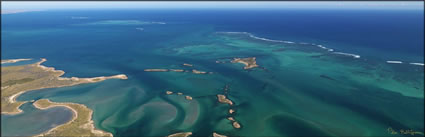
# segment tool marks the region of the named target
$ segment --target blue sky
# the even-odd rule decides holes
[[[205,1],[205,2],[200,1],[196,2],[185,1],[169,2],[164,1],[156,2],[151,1],[121,2],[92,1],[85,2],[71,1],[58,1],[54,2],[42,1],[38,2],[34,1],[13,2],[9,1],[5,2],[1,1],[2,10],[18,9],[23,10],[37,10],[60,9],[74,9],[83,8],[87,9],[112,8],[138,8],[142,9],[163,8],[288,8],[329,9],[339,8],[350,9],[416,9],[423,10],[424,3],[423,1],[409,2],[372,2],[374,1],[352,2],[347,1],[339,2],[310,2],[306,1],[302,2],[289,1],[271,2],[252,2],[244,1],[236,2],[232,1],[222,2]]]

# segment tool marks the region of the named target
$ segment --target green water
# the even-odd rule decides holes
[[[82,103],[94,110],[94,121],[97,128],[110,132],[117,136],[163,136],[179,132],[191,132],[195,135],[208,136],[214,132],[231,136],[305,136],[309,135],[322,136],[389,136],[387,128],[400,129],[412,129],[416,131],[423,131],[424,83],[423,66],[418,66],[406,64],[388,64],[381,60],[366,59],[334,54],[311,45],[289,44],[270,42],[253,39],[244,35],[232,35],[212,33],[206,36],[207,42],[201,42],[197,44],[173,45],[156,48],[141,56],[150,58],[141,58],[137,61],[123,63],[119,68],[129,76],[129,80],[109,80],[100,83],[52,89],[34,91],[23,94],[18,100],[48,98],[53,101]],[[228,63],[233,57],[256,57],[259,67],[251,70],[244,70],[242,64]],[[143,72],[147,68],[166,68],[190,70],[194,69],[215,73],[203,75],[175,72]],[[216,94],[224,94],[234,102],[233,106],[219,103]],[[227,117],[233,116],[243,127],[239,129],[233,128]],[[167,90],[182,92],[183,96],[164,94]],[[192,102],[184,99],[185,94],[193,97]],[[230,108],[237,111],[233,114],[227,114]],[[194,67],[183,66],[184,63],[194,64]],[[226,93],[223,89],[226,85],[230,87]],[[217,59],[226,63],[216,63]]]

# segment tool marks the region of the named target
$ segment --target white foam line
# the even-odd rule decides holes
[[[400,61],[385,61],[388,63],[396,64],[400,64],[404,62]]]
[[[289,41],[275,40],[270,39],[259,37],[258,37],[250,33],[246,32],[218,32],[216,33],[233,34],[242,34],[247,35],[252,38],[256,39],[261,40],[272,42],[287,43],[296,43],[294,42]],[[340,52],[333,52],[334,50],[335,49],[328,48],[322,45],[317,45],[313,43],[313,44],[310,45],[315,45],[320,48],[324,49],[330,52],[332,52],[335,54],[345,55],[347,56],[351,56],[355,58],[360,58],[360,55],[353,54]],[[307,45],[311,43],[300,42],[299,44]]]
[[[143,31],[145,29],[143,28],[135,28],[138,30]]]
[[[272,42],[285,43],[292,44],[296,42],[293,42],[289,41],[275,40],[270,39],[259,37],[258,37],[250,33],[246,32],[218,32],[218,33],[233,34],[243,34],[247,35],[252,38],[260,40]]]
[[[335,51],[333,49],[325,47],[321,45],[317,45],[317,47],[327,50],[330,52]]]
[[[333,52],[334,54],[338,54],[342,55],[351,56],[355,58],[360,58],[360,55],[353,54],[340,52]]]
[[[424,63],[410,63],[408,64],[415,65],[424,66]]]

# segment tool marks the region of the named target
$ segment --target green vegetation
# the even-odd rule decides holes
[[[21,84],[35,80],[32,78],[22,78],[24,79],[14,80],[10,80],[3,83],[2,82],[2,86],[9,86],[17,84]]]
[[[45,59],[41,61],[33,64],[18,66],[1,67],[1,81],[2,85],[1,90],[1,110],[2,114],[16,114],[22,112],[19,108],[24,102],[14,100],[21,94],[28,91],[47,88],[70,86],[85,83],[99,82],[111,78],[118,78],[122,79],[127,77],[120,75],[104,78],[83,78],[85,79],[77,78],[58,78],[65,73],[59,70],[55,70],[52,68],[48,68],[40,65]],[[91,119],[93,111],[82,104],[68,103],[59,103],[51,102],[45,99],[35,101],[33,105],[41,109],[47,109],[51,107],[60,106],[66,107],[74,111],[74,118],[69,122],[54,128],[47,132],[38,136],[112,136],[112,134],[100,130],[96,130]]]
[[[59,126],[45,133],[40,135],[41,136],[112,136],[112,134],[103,132],[104,131],[96,130],[94,129],[93,122],[91,118],[93,111],[85,106],[80,104],[70,103],[60,103],[50,102],[49,100],[45,99],[35,101],[33,105],[41,109],[46,109],[52,107],[59,106],[63,106],[71,109],[75,111],[76,113],[74,116],[73,120],[65,124]]]

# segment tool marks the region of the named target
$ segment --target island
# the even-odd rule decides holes
[[[232,126],[237,129],[241,128],[241,125],[238,123],[240,122],[238,122],[232,117],[230,117],[226,118],[232,122]]]
[[[193,97],[187,95],[186,94],[185,99],[191,101],[189,100],[193,100]],[[175,92],[170,91],[166,91],[166,94],[169,95],[173,94]],[[176,94],[179,96],[184,94],[180,92],[179,92]]]
[[[14,66],[1,67],[1,107],[2,114],[14,115],[22,112],[19,107],[28,101],[16,101],[17,96],[29,91],[50,88],[54,88],[77,85],[79,84],[100,82],[109,79],[127,79],[127,76],[123,74],[105,77],[105,76],[90,78],[81,78],[73,77],[69,78],[61,77],[64,73],[64,71],[56,70],[52,67],[48,67],[41,65],[46,59],[42,58],[39,62],[33,64]],[[57,103],[46,100],[38,100],[34,102],[34,106],[38,108],[45,109],[56,106],[64,106],[74,111],[74,119],[72,121],[57,127],[44,134],[50,136],[72,135],[77,136],[100,136],[98,135],[107,136],[112,136],[112,134],[97,130],[95,130],[91,118],[92,110],[81,104],[69,103]]]
[[[183,65],[185,66],[192,67],[194,66],[191,64],[184,63]]]
[[[230,62],[235,63],[240,63],[245,65],[244,68],[245,69],[251,69],[259,66],[256,63],[256,57],[250,57],[248,58],[235,58]]]
[[[229,114],[233,114],[235,111],[236,110],[230,109],[229,110]]]
[[[219,134],[215,132],[213,132],[213,137],[227,137],[227,136]]]
[[[168,137],[187,137],[193,134],[191,133],[193,132],[184,132],[180,133],[177,133],[166,136]]]
[[[233,105],[233,102],[231,100],[227,99],[228,98],[224,95],[218,94],[217,97],[219,102],[222,103],[226,104]]]
[[[197,70],[193,69],[192,72],[192,73],[197,74],[206,74],[207,72]]]

